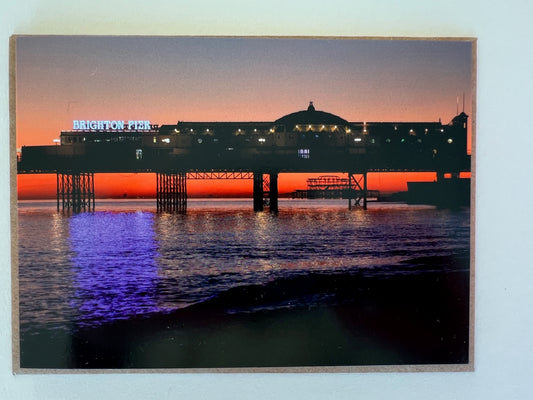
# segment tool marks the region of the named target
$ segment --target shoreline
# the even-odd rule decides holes
[[[210,300],[165,314],[142,316],[90,328],[73,328],[71,332],[38,330],[21,334],[21,368],[85,369],[154,368],[224,368],[400,365],[467,364],[469,354],[469,306],[470,273],[466,259],[466,269],[419,271],[415,274],[386,275],[376,276],[356,274],[309,275],[292,283],[289,278],[264,285],[233,288]],[[308,304],[279,306],[280,302],[316,293],[326,295],[308,300]]]

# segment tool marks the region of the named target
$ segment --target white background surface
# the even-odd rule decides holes
[[[353,0],[305,1],[273,0],[259,2],[230,0],[223,1],[107,0],[99,1],[27,0],[1,2],[0,9],[0,227],[2,235],[0,248],[0,399],[249,399],[355,399],[525,399],[533,396],[529,393],[533,371],[533,269],[529,260],[533,246],[531,201],[533,194],[531,179],[533,140],[532,124],[533,64],[532,27],[533,3],[527,0],[512,0],[496,3],[468,0],[437,2],[382,0]],[[274,35],[335,36],[421,36],[425,37],[464,36],[478,38],[476,251],[476,339],[475,372],[459,373],[275,374],[197,374],[13,375],[11,359],[11,287],[10,268],[8,39],[11,34],[132,34],[155,35]]]

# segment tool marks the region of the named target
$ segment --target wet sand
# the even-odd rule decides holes
[[[333,275],[312,274],[302,278],[275,281],[263,286],[237,287],[203,303],[167,314],[159,314],[117,322],[94,328],[74,329],[72,333],[46,330],[29,330],[21,336],[21,368],[88,368],[214,368],[383,365],[444,364],[468,363],[469,333],[469,271],[455,269],[445,271],[421,271],[400,275],[343,274]],[[306,305],[293,305],[290,299],[309,299]],[[435,260],[419,260],[422,265],[435,264]]]

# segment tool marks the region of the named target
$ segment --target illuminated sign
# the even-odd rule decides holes
[[[73,130],[125,130],[123,129],[132,130],[150,130],[151,126],[150,121],[144,120],[131,120],[127,121],[119,120],[73,120]]]

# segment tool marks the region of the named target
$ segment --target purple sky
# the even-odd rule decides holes
[[[336,114],[350,121],[438,121],[449,122],[455,115],[458,97],[461,111],[463,92],[465,96],[465,112],[471,115],[472,59],[472,43],[466,41],[311,39],[152,37],[26,36],[17,39],[17,145],[50,144],[60,131],[70,129],[74,119],[147,119],[156,124],[174,123],[178,121],[270,121],[292,112],[304,109],[312,99],[316,108]]]

